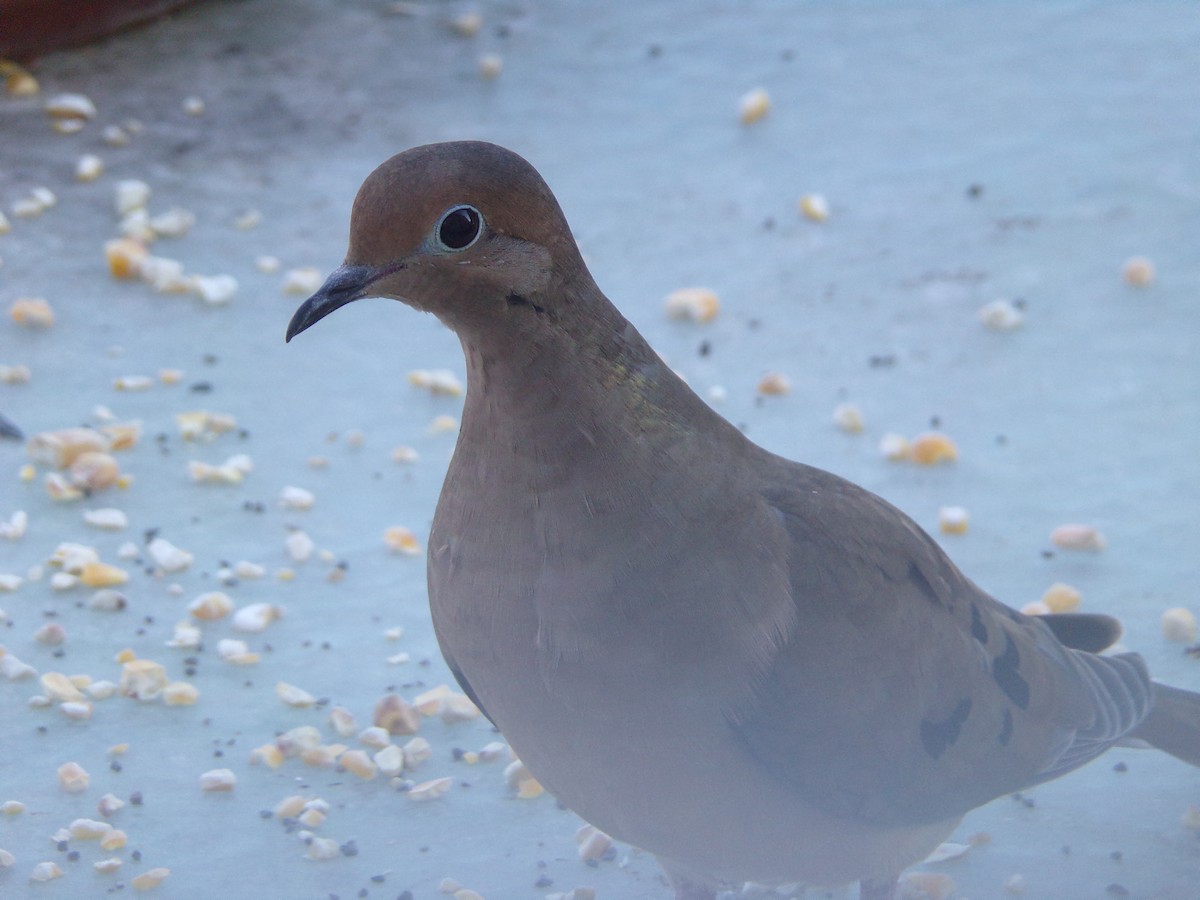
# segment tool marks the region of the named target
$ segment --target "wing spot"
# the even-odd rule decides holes
[[[970,713],[972,702],[968,697],[959,702],[948,718],[939,722],[924,719],[920,726],[920,736],[926,750],[932,758],[937,759],[951,746],[957,741],[963,725]]]
[[[992,669],[992,676],[1005,695],[1020,709],[1027,709],[1030,698],[1030,689],[1028,683],[1020,673],[1020,653],[1010,633],[1006,635],[1006,643],[1004,652],[993,660]]]
[[[984,644],[988,642],[989,636],[987,628],[976,604],[970,604],[971,616],[971,634],[979,643]]]
[[[1004,709],[1003,724],[997,739],[998,743],[1002,746],[1007,746],[1012,735],[1014,720],[1010,709]]]

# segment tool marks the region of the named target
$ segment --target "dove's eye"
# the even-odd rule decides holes
[[[465,249],[475,242],[482,230],[483,219],[478,210],[468,205],[460,205],[451,209],[444,214],[435,229],[435,235],[437,242],[444,250],[458,251]]]

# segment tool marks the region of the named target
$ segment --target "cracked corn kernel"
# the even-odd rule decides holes
[[[1081,592],[1069,584],[1057,582],[1048,587],[1040,601],[1053,613],[1061,613],[1074,611],[1080,606],[1082,597]]]
[[[1070,550],[1099,552],[1104,549],[1107,542],[1103,535],[1093,526],[1082,524],[1065,524],[1055,528],[1050,535],[1051,542],[1060,548]]]
[[[504,779],[509,788],[515,791],[518,799],[532,799],[541,795],[545,791],[519,759],[515,759],[504,769]]]
[[[206,107],[205,101],[201,98],[196,96],[189,96],[183,100],[181,107],[184,112],[189,115],[196,116],[202,115],[205,111]]]
[[[389,693],[378,700],[375,706],[373,717],[373,724],[387,730],[390,735],[414,734],[420,729],[419,712],[397,694]]]
[[[591,825],[586,824],[577,829],[575,836],[578,855],[581,861],[599,860],[608,852],[612,845],[612,838],[604,832]]]
[[[134,658],[123,663],[119,687],[121,695],[144,701],[157,699],[169,682],[165,668],[160,664],[154,661]]]
[[[130,883],[133,888],[138,891],[144,891],[152,889],[160,885],[170,874],[170,869],[163,867],[156,867],[131,879]]]
[[[82,453],[73,460],[69,467],[68,473],[72,484],[86,494],[102,491],[116,484],[120,476],[119,463],[107,452],[87,451]]]
[[[957,460],[958,451],[954,442],[945,434],[938,432],[926,432],[915,437],[909,447],[909,458],[914,462],[920,465],[933,465]]]
[[[739,117],[742,124],[748,125],[763,119],[770,109],[770,99],[766,90],[760,87],[755,87],[742,96],[739,102]]]
[[[109,442],[102,433],[88,427],[77,427],[41,432],[33,435],[26,444],[26,454],[36,463],[59,469],[67,468],[77,457],[88,452],[103,452],[109,449]]]
[[[433,395],[452,396],[460,396],[463,392],[462,384],[454,373],[448,370],[441,369],[437,370],[414,370],[408,373],[407,379],[410,385],[414,387],[427,390]]]
[[[4,80],[6,93],[10,96],[17,97],[25,97],[34,96],[40,91],[40,87],[35,77],[24,68],[11,60],[0,59],[0,75]]]
[[[830,212],[828,202],[822,194],[806,194],[799,200],[799,209],[804,216],[812,221],[820,223],[828,219]]]
[[[284,760],[284,753],[273,743],[269,743],[256,748],[251,751],[249,758],[251,764],[263,763],[273,770],[279,768],[282,764]]]
[[[1195,641],[1197,633],[1197,621],[1195,615],[1188,609],[1184,607],[1175,607],[1167,610],[1162,614],[1161,621],[1162,635],[1166,640],[1191,642]]]
[[[75,168],[75,177],[77,181],[88,182],[93,181],[101,175],[104,168],[104,164],[100,157],[94,154],[85,154],[78,159]]]
[[[13,816],[18,815],[24,812],[26,808],[25,804],[19,801],[10,800],[0,803],[0,814],[8,816]]]
[[[322,272],[314,267],[303,267],[289,270],[285,273],[281,291],[287,294],[296,294],[311,295],[321,286],[323,279]]]
[[[234,614],[231,621],[233,628],[241,632],[255,633],[263,631],[274,621],[282,617],[282,611],[279,606],[268,603],[254,603],[238,609]]]
[[[294,530],[288,534],[285,540],[285,547],[289,555],[294,562],[301,563],[310,559],[315,549],[315,543],[303,530]]]
[[[196,619],[212,621],[220,619],[228,615],[234,608],[233,601],[227,594],[213,591],[204,593],[198,596],[188,605],[187,610]]]
[[[404,753],[402,749],[395,745],[390,744],[373,754],[372,760],[382,774],[387,777],[393,777],[399,775],[405,767]]]
[[[412,769],[432,757],[432,747],[426,738],[414,737],[401,747],[403,754],[405,768]]]
[[[376,748],[382,748],[390,745],[390,739],[389,732],[384,728],[377,725],[373,725],[364,729],[358,733],[357,738],[360,742],[368,746]]]
[[[185,682],[171,682],[163,689],[162,696],[165,703],[172,706],[193,706],[199,697],[199,690],[192,684]]]
[[[943,873],[931,872],[909,872],[900,878],[900,895],[921,897],[925,900],[948,900],[955,895],[956,887],[953,879]]]
[[[79,577],[80,583],[93,588],[109,588],[126,583],[129,579],[129,575],[125,570],[110,564],[99,562],[90,562],[85,565]]]
[[[18,298],[10,305],[10,316],[13,322],[20,326],[32,328],[48,328],[53,326],[55,319],[54,312],[48,301],[43,298]]]
[[[15,865],[16,859],[12,853],[4,849],[0,849],[0,869],[9,868]]]
[[[664,302],[667,316],[673,319],[687,319],[699,323],[707,323],[716,318],[720,309],[720,302],[716,293],[706,288],[698,287],[690,287],[676,290],[667,295]]]
[[[463,13],[453,18],[450,22],[450,26],[459,36],[470,38],[475,37],[479,32],[483,23],[483,18],[481,14],[477,12],[472,11]]]
[[[1126,283],[1132,286],[1139,287],[1147,286],[1154,280],[1156,272],[1154,263],[1146,257],[1136,256],[1126,261],[1122,268],[1122,276]]]
[[[864,418],[860,408],[853,403],[845,402],[837,405],[834,409],[832,418],[835,425],[843,431],[853,434],[861,433],[864,428]]]
[[[100,838],[100,848],[105,851],[109,852],[121,849],[125,847],[128,841],[127,834],[122,830],[114,828]]]
[[[107,793],[98,800],[97,810],[100,815],[105,818],[109,818],[125,806],[125,802],[112,793]]]
[[[939,530],[945,534],[965,534],[969,526],[969,518],[966,509],[960,506],[943,506],[938,509],[938,518]]]
[[[77,762],[68,762],[58,767],[57,772],[60,788],[69,793],[80,793],[86,790],[89,784],[90,778],[89,774]]]
[[[364,780],[373,780],[378,772],[378,766],[363,750],[349,750],[340,755],[338,761],[339,765],[348,772]]]
[[[183,550],[161,537],[156,537],[146,545],[146,551],[156,565],[165,572],[170,573],[182,571],[188,568],[194,560],[193,554]]]
[[[415,556],[421,554],[421,549],[417,539],[411,530],[402,526],[389,526],[384,533],[384,542],[392,552],[404,555]]]
[[[482,77],[488,80],[492,80],[498,77],[502,73],[503,67],[503,58],[497,54],[486,54],[479,59],[479,70]]]
[[[328,718],[331,725],[339,736],[345,738],[353,736],[358,729],[356,724],[354,715],[347,709],[341,706],[334,706],[330,711]]]
[[[97,112],[95,105],[86,95],[75,93],[63,93],[47,99],[44,105],[45,112],[53,118],[62,119],[89,119],[94,118]]]
[[[131,238],[116,238],[105,243],[105,255],[111,276],[119,280],[127,280],[136,278],[141,275],[142,265],[149,258],[149,253],[144,244]]]
[[[85,696],[70,678],[59,672],[46,672],[41,676],[40,681],[45,692],[51,699],[57,702],[70,702],[83,701]]]
[[[280,493],[279,504],[282,508],[294,510],[308,510],[314,505],[315,497],[311,491],[295,486],[285,486]]]
[[[297,818],[300,823],[308,828],[315,828],[320,826],[326,820],[326,814],[316,809],[309,808],[304,810]]]
[[[757,388],[758,393],[763,395],[772,396],[787,394],[790,390],[790,383],[786,376],[777,372],[772,372],[763,376],[758,383]]]
[[[274,808],[274,814],[278,819],[291,818],[296,818],[303,812],[307,801],[302,795],[292,795],[285,798]]]
[[[236,775],[229,769],[224,768],[210,770],[201,774],[199,784],[202,791],[207,792],[229,792],[233,790],[237,781]]]

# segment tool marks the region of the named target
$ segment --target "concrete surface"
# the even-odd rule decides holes
[[[0,819],[0,845],[18,860],[0,875],[0,897],[101,897],[155,865],[173,870],[157,897],[434,897],[447,876],[489,898],[535,898],[585,885],[612,899],[668,897],[653,859],[625,846],[592,868],[576,859],[575,817],[548,798],[513,799],[495,762],[469,766],[451,756],[496,739],[485,722],[422,725],[435,753],[413,778],[454,777],[446,797],[421,805],[386,785],[288,760],[277,771],[248,763],[250,750],[303,723],[337,741],[322,709],[289,709],[274,696],[276,681],[294,683],[368,721],[374,701],[391,687],[408,697],[450,679],[428,624],[422,560],[388,554],[381,537],[387,525],[408,525],[423,542],[454,437],[426,427],[461,404],[408,386],[410,369],[463,369],[456,341],[432,319],[377,301],[354,304],[287,347],[282,332],[299,299],[254,266],[259,254],[326,271],[342,259],[350,200],[364,175],[391,153],[421,142],[469,137],[495,140],[529,157],[556,191],[600,285],[698,390],[726,389],[720,410],[768,448],[833,470],[884,494],[932,531],[942,504],[970,510],[970,533],[943,541],[967,574],[1016,607],[1061,580],[1080,588],[1085,609],[1116,614],[1158,678],[1197,690],[1200,664],[1159,634],[1164,609],[1197,604],[1200,486],[1200,262],[1194,237],[1200,230],[1200,20],[1191,4],[1075,3],[537,3],[425,4],[398,16],[383,2],[259,1],[208,3],[142,30],[40,61],[41,98],[0,98],[0,204],[13,226],[0,240],[0,306],[30,296],[49,299],[58,321],[44,332],[0,322],[0,364],[30,366],[29,385],[0,385],[0,410],[29,433],[89,422],[97,404],[145,425],[140,445],[116,457],[134,483],[74,504],[52,503],[38,480],[21,483],[22,445],[0,442],[0,520],[25,509],[29,532],[0,544],[0,572],[25,576],[63,541],[82,541],[133,572],[122,613],[87,610],[88,590],[52,591],[47,573],[0,597],[2,645],[39,670],[118,680],[117,651],[128,646],[201,690],[195,707],[104,699],[85,723],[26,706],[40,682],[0,680],[0,800],[22,800],[26,813]],[[958,861],[926,867],[952,876],[962,898],[1008,897],[1018,875],[1027,898],[1196,898],[1200,840],[1180,819],[1200,798],[1200,773],[1161,755],[1123,749],[1018,801],[1004,797],[968,816],[955,838],[987,831],[992,840]],[[111,196],[120,178],[146,180],[154,214],[177,204],[197,216],[189,235],[152,246],[193,273],[235,276],[238,295],[221,308],[109,277],[102,247],[118,231]],[[216,640],[236,636],[227,621],[203,624],[203,652],[164,647],[193,597],[215,588],[221,562],[260,562],[268,577],[225,588],[237,603],[277,602],[287,615],[247,641],[264,656],[257,668],[235,668],[217,658]],[[48,838],[111,793],[144,796],[112,817],[130,837],[118,875],[94,874],[99,848],[75,841],[61,853]],[[310,862],[297,836],[259,813],[295,792],[332,804],[318,835],[355,843],[357,855]],[[958,463],[927,470],[883,461],[877,447],[884,432],[919,433],[934,420],[959,443]],[[150,528],[196,555],[188,571],[162,578],[116,558],[118,546]],[[661,300],[669,290],[698,283],[720,293],[722,314],[708,327],[667,321]],[[100,112],[78,135],[54,134],[40,102],[64,90],[88,94]],[[233,414],[242,430],[196,445],[180,440],[173,415],[193,408]],[[187,460],[216,462],[247,452],[256,467],[238,487],[191,484]],[[1094,524],[1109,540],[1101,554],[1051,552],[1049,530],[1067,521]],[[1000,297],[1024,302],[1025,327],[1001,334],[980,327],[976,308]],[[770,91],[772,111],[752,127],[738,123],[738,98],[755,85]],[[182,368],[181,384],[116,393],[114,378]],[[127,512],[124,533],[99,532],[81,523],[81,509],[107,506]],[[293,565],[283,540],[298,525],[330,556]],[[41,184],[59,199],[37,219],[15,219],[10,207]],[[1153,259],[1159,277],[1141,290],[1123,283],[1120,266],[1136,253]],[[846,399],[862,407],[868,427],[854,437],[832,427],[832,407]],[[61,792],[54,769],[72,759],[92,773],[86,794]],[[228,766],[240,779],[232,794],[201,794],[200,773]],[[145,126],[127,147],[107,146],[100,129],[134,117]],[[798,214],[799,196],[824,193],[833,212],[821,225]],[[758,400],[754,385],[769,370],[789,376],[790,394]],[[96,182],[74,182],[75,160],[90,151],[107,166]],[[277,507],[285,484],[315,492],[310,512]],[[475,38],[459,36],[448,21],[474,8],[484,19]],[[62,648],[39,645],[33,634],[49,620],[67,631]],[[28,887],[34,864],[54,859],[65,877]],[[489,82],[477,69],[484,53],[503,56],[503,74]],[[419,451],[415,466],[390,461],[397,443]],[[263,223],[246,232],[231,223],[252,207]],[[200,117],[182,111],[188,96],[206,101]],[[106,750],[128,741],[117,773]]]

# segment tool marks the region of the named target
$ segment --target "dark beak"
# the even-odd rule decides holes
[[[302,303],[293,316],[287,328],[285,340],[289,341],[298,334],[341,307],[366,295],[371,285],[382,273],[374,267],[365,265],[343,265],[332,272],[318,291]]]

